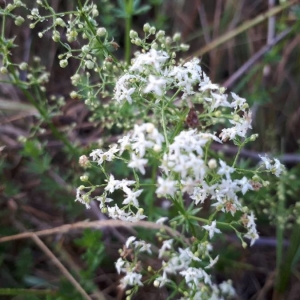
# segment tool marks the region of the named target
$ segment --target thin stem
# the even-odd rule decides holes
[[[167,135],[167,132],[165,120],[165,117],[164,106],[161,111],[162,125],[165,139],[167,147],[169,147],[169,143]]]
[[[131,45],[130,38],[129,34],[132,27],[132,22],[133,4],[133,0],[127,0],[126,3],[126,9],[125,28],[125,59],[128,66],[130,62],[131,49]]]
[[[6,16],[7,15],[3,14],[2,19],[2,25],[1,36],[3,42],[4,40],[5,30],[5,26]]]
[[[240,145],[239,145],[237,154],[236,155],[233,163],[232,166],[234,168],[238,158],[241,152],[243,145],[244,144]]]

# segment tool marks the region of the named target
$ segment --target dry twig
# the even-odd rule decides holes
[[[175,236],[183,238],[180,233],[165,225],[162,225],[147,221],[141,221],[132,223],[123,221],[115,220],[104,220],[100,221],[92,221],[90,222],[84,221],[71,224],[67,224],[57,227],[39,231],[33,232],[26,232],[10,236],[0,238],[0,243],[20,239],[29,238],[33,238],[33,236],[45,236],[60,233],[58,234],[66,233],[72,230],[91,228],[117,227],[144,227],[150,229],[156,230],[163,229],[171,235],[175,237]],[[184,239],[188,244],[188,241],[185,237]]]

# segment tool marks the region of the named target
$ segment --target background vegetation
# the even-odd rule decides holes
[[[217,265],[215,276],[217,280],[232,279],[240,299],[299,299],[299,260],[300,230],[299,226],[300,162],[299,142],[300,138],[300,6],[297,1],[235,0],[202,0],[176,1],[170,0],[132,1],[116,1],[94,0],[100,13],[97,18],[99,25],[105,27],[120,47],[113,53],[117,58],[127,60],[135,50],[129,46],[127,36],[130,28],[142,33],[143,24],[148,22],[171,35],[181,31],[184,42],[192,45],[185,58],[196,56],[201,57],[201,65],[213,82],[217,82],[250,101],[253,113],[253,133],[259,133],[259,139],[242,152],[241,164],[250,166],[258,162],[258,154],[265,153],[276,156],[287,166],[286,174],[258,193],[255,199],[246,199],[257,214],[258,229],[262,238],[251,248],[243,249],[238,241],[228,234],[216,247],[224,247],[225,257]],[[110,118],[102,115],[101,106],[105,104],[105,98],[94,99],[100,104],[97,111],[92,112],[83,101],[71,99],[70,93],[73,89],[70,79],[77,67],[76,62],[70,62],[67,68],[60,69],[57,57],[64,50],[46,33],[41,40],[38,35],[44,28],[39,24],[34,30],[29,29],[27,19],[24,26],[16,26],[13,19],[7,18],[5,26],[1,28],[3,45],[4,37],[12,39],[18,47],[12,49],[12,60],[18,64],[25,61],[39,72],[42,65],[50,76],[43,96],[33,89],[29,97],[26,90],[8,83],[9,79],[5,73],[0,75],[0,236],[8,236],[22,232],[33,232],[86,220],[106,220],[95,203],[89,211],[74,201],[76,187],[80,185],[82,170],[78,164],[79,156],[88,153],[103,141],[114,140],[118,135],[118,129]],[[31,234],[27,238],[0,243],[0,299],[121,299],[126,297],[117,289],[118,277],[114,265],[119,249],[133,229],[105,227],[100,230],[78,228],[72,231],[39,237]],[[76,10],[77,1],[49,0],[49,4],[57,11]],[[138,295],[136,299],[165,299],[166,291],[160,291],[159,295],[150,289]],[[237,149],[233,146],[215,149],[227,156],[233,156]],[[149,199],[148,203],[153,209],[152,215],[162,208],[162,204]],[[125,175],[121,165],[114,165],[114,173]],[[27,11],[19,7],[18,12],[26,19]],[[26,71],[20,71],[20,78],[26,78]],[[0,1],[1,9],[10,1]],[[29,7],[36,5],[31,1],[25,1]]]

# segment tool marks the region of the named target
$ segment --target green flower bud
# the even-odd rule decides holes
[[[97,35],[97,36],[101,37],[105,35],[107,31],[106,30],[104,27],[99,27],[101,28],[98,28],[96,33]]]
[[[58,42],[60,39],[60,33],[57,31],[53,31],[53,33],[52,38],[54,42]]]
[[[173,40],[176,42],[180,41],[181,37],[181,34],[179,33],[175,33],[173,37]]]
[[[62,27],[65,27],[66,25],[63,19],[62,18],[58,18],[56,19],[54,24]]]
[[[19,16],[15,19],[15,22],[14,23],[18,26],[23,25],[21,24],[25,21],[23,17]]]
[[[190,47],[189,45],[185,44],[181,44],[180,46],[180,50],[184,51],[188,51]]]
[[[2,74],[7,74],[8,72],[8,71],[6,67],[2,67],[1,66],[0,71]]]
[[[24,70],[23,71],[27,69],[28,68],[28,64],[24,62],[22,62],[19,66],[20,70]]]
[[[156,28],[152,26],[149,30],[150,34],[154,35],[156,31]]]
[[[93,69],[94,66],[94,62],[90,60],[88,60],[85,62],[85,66],[89,69]]]
[[[136,31],[132,30],[131,29],[129,35],[131,39],[134,39],[138,37],[138,35]]]
[[[68,61],[65,59],[61,60],[59,63],[61,68],[65,68],[68,64]]]
[[[147,24],[144,24],[143,29],[144,32],[146,33],[150,31],[150,27],[149,23],[145,23]]]

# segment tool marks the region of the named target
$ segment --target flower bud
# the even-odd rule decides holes
[[[18,26],[23,25],[21,24],[25,21],[23,17],[19,16],[15,19],[15,22],[14,23]]]
[[[217,167],[217,163],[216,159],[210,159],[208,162],[208,167],[211,169],[215,169]]]
[[[58,31],[54,30],[52,35],[52,39],[54,42],[58,42],[60,39],[60,33]]]
[[[22,62],[19,66],[20,70],[24,70],[23,71],[27,69],[28,68],[28,64],[24,62]]]
[[[80,176],[80,180],[83,182],[87,182],[89,179],[90,178],[86,175],[82,175],[84,176]]]
[[[176,42],[180,41],[181,37],[181,34],[179,33],[175,33],[173,37],[173,40]]]
[[[150,27],[149,23],[145,23],[147,24],[144,24],[143,29],[144,32],[146,33],[150,31]]]
[[[153,283],[154,287],[158,288],[160,286],[160,282],[157,280],[156,279]]]
[[[93,69],[94,66],[94,62],[90,60],[88,60],[85,62],[85,66],[89,69]]]
[[[252,134],[250,137],[250,141],[254,141],[258,138],[258,134]]]
[[[2,67],[1,66],[0,71],[2,74],[7,74],[8,72],[8,71],[6,67]]]
[[[98,28],[96,33],[97,35],[97,36],[101,37],[105,35],[106,33],[106,29],[103,27],[99,27],[101,28]]]
[[[156,31],[156,29],[153,25],[149,30],[150,34],[154,35]]]
[[[63,19],[62,18],[58,18],[56,19],[54,24],[62,27],[65,27],[66,25]]]
[[[61,68],[65,68],[68,64],[68,61],[65,59],[61,60],[59,63]]]
[[[138,35],[136,31],[132,30],[131,29],[129,35],[131,39],[134,39],[138,37]]]
[[[188,51],[190,47],[189,45],[185,44],[180,44],[180,50],[184,51]]]

